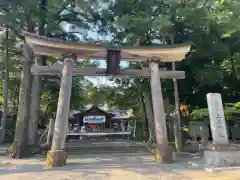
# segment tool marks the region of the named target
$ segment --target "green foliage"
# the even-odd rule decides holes
[[[148,137],[144,137],[144,133],[143,133],[145,129],[143,128],[145,128],[144,123],[143,121],[137,121],[136,126],[136,131],[134,132],[136,132],[135,136],[135,140],[138,141],[147,141],[148,139]]]
[[[197,109],[193,110],[193,111],[190,116],[191,116],[191,119],[195,121],[202,121],[207,118],[209,119],[209,116],[208,109],[206,108],[202,109]],[[224,110],[224,112],[226,120],[240,120],[240,110],[233,107],[226,107]]]
[[[185,102],[193,107],[196,106],[204,107],[206,104],[205,96],[209,91],[222,93],[225,102],[229,102],[239,100],[240,95],[239,85],[239,77],[240,69],[238,53],[240,52],[240,45],[238,41],[240,34],[239,27],[239,9],[240,5],[237,1],[199,0],[193,0],[185,3],[185,1],[173,0],[164,1],[160,0],[150,0],[146,1],[134,0],[117,0],[110,3],[99,12],[102,17],[98,19],[101,23],[98,24],[100,30],[103,29],[103,33],[110,32],[114,43],[120,45],[156,45],[179,43],[190,41],[192,42],[192,51],[187,57],[185,61],[177,64],[177,69],[186,71],[186,80],[179,82],[180,101]],[[171,101],[171,93],[173,90],[171,83],[164,82],[164,90]],[[160,66],[169,68],[169,64],[163,62]],[[103,1],[95,1],[100,3]]]
[[[72,0],[46,0],[47,4],[46,9],[41,5],[43,1],[41,0],[26,1],[28,0],[12,1],[8,1],[4,0],[0,2],[0,24],[8,27],[10,36],[8,40],[8,48],[10,56],[9,61],[10,70],[9,85],[9,112],[12,113],[12,109],[16,109],[16,107],[12,107],[15,103],[17,107],[20,82],[20,76],[22,68],[22,63],[24,59],[22,52],[23,38],[21,32],[34,28],[36,33],[45,34],[48,36],[58,38],[64,40],[79,41],[79,34],[85,35],[89,28],[89,24],[92,20],[92,16],[87,12],[90,7],[87,2],[81,3],[81,7],[76,8]],[[59,93],[60,81],[60,77],[50,77],[44,76],[43,87],[41,94],[41,105],[40,114],[42,118],[42,122],[46,122],[49,117],[55,116],[57,106],[57,102]],[[86,95],[87,90],[83,88],[89,84],[92,84],[85,78],[73,78],[72,88],[71,105],[71,109],[83,109],[85,106],[88,99]],[[1,63],[4,67],[3,61],[5,44],[4,37],[4,30],[1,32],[0,36],[1,46],[0,57]],[[47,64],[55,63],[57,59],[47,57]],[[3,101],[3,87],[1,83],[0,90],[0,100]],[[82,64],[95,65],[97,64],[87,61],[83,61]],[[85,41],[88,39],[81,39]],[[1,76],[0,80],[2,80]]]
[[[22,51],[23,38],[21,32],[30,26],[34,26],[37,34],[43,28],[42,24],[46,24],[44,28],[46,35],[68,41],[84,41],[94,42],[94,38],[87,36],[88,32],[95,31],[102,35],[111,36],[111,41],[105,44],[120,46],[130,45],[135,46],[145,46],[182,43],[192,41],[192,50],[183,62],[177,63],[177,69],[186,72],[186,79],[178,81],[180,101],[195,107],[206,107],[206,93],[215,92],[221,93],[224,102],[240,101],[240,41],[240,27],[239,23],[240,17],[240,2],[229,0],[194,0],[188,1],[170,0],[163,1],[159,0],[122,0],[108,1],[104,0],[86,1],[78,0],[76,4],[71,0],[47,0],[47,7],[44,11],[40,5],[40,0],[1,0],[0,5],[0,25],[8,25],[10,30],[9,47],[10,58],[9,62],[10,70],[9,93],[10,104],[14,104],[18,96],[18,91],[20,83],[20,75],[23,60]],[[73,78],[73,83],[71,103],[71,108],[80,109],[89,104],[102,105],[107,103],[110,108],[132,109],[135,116],[144,116],[142,96],[150,91],[148,79],[129,77],[122,79],[116,77],[114,81],[119,85],[112,87],[95,87],[85,78]],[[41,111],[44,116],[53,116],[56,111],[60,80],[59,77],[45,77],[44,86],[41,96]],[[173,86],[171,80],[162,81],[164,96],[170,100],[169,104],[173,104]],[[192,115],[195,120],[207,117],[207,109],[193,111]],[[0,37],[1,47],[0,56],[1,63],[3,67],[4,38],[1,32]],[[225,109],[226,116],[231,119],[235,111],[232,106]],[[136,63],[130,63],[128,68],[137,68],[148,64]],[[160,63],[161,67],[169,69],[172,67],[167,63]],[[57,59],[47,58],[48,64],[54,63]],[[86,60],[82,65],[98,65]],[[0,89],[0,99],[3,94],[3,89],[1,84]],[[240,105],[236,104],[234,108],[239,109]]]
[[[237,109],[240,109],[240,102],[238,102],[233,106]]]
[[[209,118],[209,116],[208,109],[206,108],[202,109],[197,109],[193,110],[193,111],[190,115],[192,120],[197,121],[202,121],[207,118]]]

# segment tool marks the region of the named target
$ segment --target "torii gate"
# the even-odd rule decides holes
[[[184,44],[159,47],[150,47],[145,48],[141,47],[135,48],[124,48],[116,49],[107,48],[101,45],[88,44],[67,42],[36,35],[24,31],[25,41],[25,52],[26,60],[23,73],[25,75],[30,72],[34,75],[52,75],[61,74],[61,81],[59,97],[52,146],[47,156],[46,163],[48,167],[58,166],[62,166],[66,164],[67,155],[65,151],[65,139],[68,123],[68,119],[71,93],[72,83],[72,76],[106,76],[110,75],[125,76],[136,76],[151,77],[151,87],[154,118],[156,133],[156,141],[158,149],[157,153],[160,151],[162,160],[167,159],[168,144],[166,126],[166,120],[164,114],[164,110],[162,92],[160,78],[181,79],[185,79],[185,72],[181,71],[175,71],[159,70],[159,62],[174,62],[183,60],[185,56],[190,50],[190,44]],[[55,56],[62,57],[64,61],[63,65],[49,67],[32,65],[32,54],[38,55]],[[79,58],[102,60],[107,60],[107,69],[84,67],[74,67],[73,62]],[[121,60],[130,61],[138,61],[142,62],[147,61],[149,62],[149,68],[143,68],[138,70],[134,69],[129,69],[121,70],[119,65]],[[29,101],[30,96],[27,94],[24,96],[26,101]],[[29,93],[27,90],[25,93]]]

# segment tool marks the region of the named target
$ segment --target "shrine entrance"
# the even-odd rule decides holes
[[[131,133],[130,128],[130,119],[134,118],[132,117],[124,117],[118,116],[118,117],[113,113],[105,111],[102,109],[96,106],[92,106],[92,107],[82,112],[79,112],[74,114],[68,119],[69,123],[68,124],[67,139],[68,141],[75,140],[81,140],[80,142],[77,141],[77,144],[82,143],[82,139],[83,140],[89,140],[93,139],[104,140],[125,139],[128,139]]]
[[[61,82],[54,131],[52,147],[47,156],[46,165],[49,167],[58,166],[62,166],[66,164],[67,154],[65,150],[65,141],[67,132],[69,109],[73,76],[133,76],[149,78],[151,79],[152,102],[153,106],[156,137],[156,150],[157,160],[160,160],[159,156],[161,155],[162,160],[168,162],[169,154],[166,125],[166,120],[164,114],[162,91],[160,79],[162,78],[173,79],[185,79],[185,72],[181,71],[170,71],[163,69],[159,69],[159,62],[174,62],[183,60],[190,49],[190,44],[184,44],[168,46],[153,47],[121,48],[109,48],[99,45],[76,43],[67,42],[40,36],[25,32],[25,47],[24,49],[26,60],[24,64],[23,79],[23,88],[25,95],[25,109],[29,109],[29,83],[28,78],[30,73],[33,75],[57,75],[61,74]],[[39,55],[59,57],[63,59],[64,63],[52,66],[46,66],[32,65],[33,57],[35,55]],[[105,60],[107,61],[107,68],[98,68],[77,66],[73,63],[78,59]],[[140,69],[120,69],[119,65],[121,60],[125,61],[148,62],[149,67],[143,67]],[[25,117],[23,116],[23,121]]]

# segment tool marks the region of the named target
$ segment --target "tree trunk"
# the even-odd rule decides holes
[[[3,109],[4,109],[2,118],[1,129],[1,133],[0,142],[1,144],[4,143],[6,128],[6,124],[8,112],[8,90],[9,74],[9,51],[8,46],[9,30],[7,26],[6,25],[5,40],[5,67],[4,84],[4,98]]]
[[[42,78],[40,75],[34,75],[32,85],[31,105],[30,112],[29,131],[29,145],[32,146],[36,146],[37,144],[37,134],[39,118],[40,108],[40,94],[41,90]],[[41,11],[42,15],[40,19],[39,32],[40,35],[44,36],[45,34],[45,28],[44,28],[46,23],[45,16],[46,12],[47,0],[41,0]],[[37,64],[46,65],[46,56],[41,56],[41,60],[40,61],[36,59],[35,62]]]
[[[154,142],[155,142],[156,137],[155,134],[153,113],[152,104],[151,98],[149,94],[149,92],[144,92],[144,99],[146,111],[148,122],[149,139],[148,141],[149,143]]]
[[[150,84],[148,80],[144,79],[142,79],[142,86],[141,90],[142,96],[142,100],[146,117],[146,127],[148,128],[148,132],[149,136],[148,141],[150,143],[155,142],[155,135],[153,115],[152,103],[149,91],[150,91]]]
[[[16,127],[14,141],[10,149],[9,150],[10,155],[14,158],[23,158],[28,156],[30,152],[29,153],[28,142],[28,132],[29,116],[30,102],[30,98],[32,82],[31,68],[33,56],[33,54],[30,48],[26,43],[24,46],[24,52],[25,58],[24,65],[21,77],[21,83],[20,94],[19,99],[20,97],[19,103],[20,101]]]
[[[169,116],[168,117],[168,124],[167,122],[168,128],[168,139],[170,142],[174,142],[175,138],[174,133],[174,118]]]
[[[53,135],[54,128],[55,122],[56,121],[52,118],[51,118],[49,123],[49,127],[48,132],[47,139],[46,143],[48,147],[50,147]]]
[[[145,141],[148,137],[149,138],[148,123],[148,119],[146,109],[146,105],[145,105],[143,92],[140,92],[141,96],[141,98],[140,96],[142,106],[144,113],[144,121],[145,119],[144,124],[144,134],[143,135]]]
[[[177,152],[181,152],[183,149],[182,133],[181,128],[180,116],[179,107],[179,102],[178,89],[177,80],[175,79],[173,79],[174,91],[175,107],[175,118],[173,119],[174,127],[174,133],[175,145]],[[172,66],[173,71],[175,71],[175,64],[173,61]]]
[[[15,86],[13,90],[13,101],[12,99],[13,105],[13,115],[12,119],[14,122],[15,118],[14,120],[14,115],[16,115],[18,111],[19,98],[18,93],[19,95],[19,91],[18,86]]]

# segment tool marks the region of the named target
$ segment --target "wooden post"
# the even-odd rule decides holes
[[[110,123],[109,126],[110,130],[112,127],[112,117],[110,115],[110,117],[109,120],[110,118],[109,123]]]
[[[109,74],[119,74],[120,72],[120,67],[121,55],[121,51],[117,50],[107,50],[107,69],[106,73]]]
[[[53,134],[55,122],[53,118],[51,118],[49,123],[49,127],[48,132],[47,139],[46,143],[49,148],[50,146]]]
[[[46,166],[49,167],[57,167],[62,166],[66,164],[67,155],[65,150],[65,146],[66,134],[68,126],[68,122],[70,103],[71,93],[72,83],[73,61],[75,59],[74,56],[67,56],[64,60],[64,66],[62,71],[62,75],[60,89],[58,103],[56,118],[52,143],[51,151],[48,153],[46,162]]]
[[[80,130],[80,123],[78,119],[79,118],[76,118],[77,122],[77,131],[79,134]]]
[[[30,146],[35,146],[37,143],[37,137],[38,122],[39,118],[40,102],[40,96],[41,76],[39,75],[34,75],[33,78],[32,84],[32,88],[30,112],[29,128],[29,132],[28,137],[29,135],[29,139],[28,141]],[[37,63],[37,60],[36,61]]]
[[[164,108],[163,98],[161,86],[159,69],[158,64],[159,66],[159,60],[154,60],[154,59],[150,62],[151,74],[151,90],[152,94],[153,110],[155,126],[156,136],[156,161],[159,162],[172,162],[173,158],[173,154],[171,150],[168,146],[167,131],[166,126],[166,122]]]
[[[175,108],[175,113],[176,115],[174,119],[173,118],[174,132],[175,146],[177,151],[180,152],[183,150],[182,144],[183,145],[182,139],[181,122],[179,108],[180,108],[179,104],[178,87],[177,81],[174,77],[173,81],[174,89]],[[172,66],[173,71],[175,71],[176,70],[175,65],[175,61],[174,63],[173,61]]]

